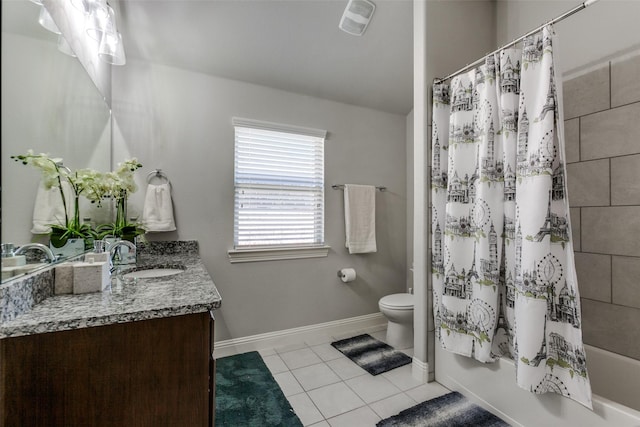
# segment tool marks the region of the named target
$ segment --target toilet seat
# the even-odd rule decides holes
[[[414,306],[413,294],[403,293],[399,293],[395,294],[388,295],[380,299],[379,304],[382,308],[383,307],[395,310],[413,310]]]

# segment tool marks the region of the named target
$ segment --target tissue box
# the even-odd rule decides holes
[[[73,263],[63,263],[55,267],[55,271],[54,292],[55,295],[65,294],[69,294],[73,293],[74,273]]]
[[[26,265],[26,257],[23,255],[16,255],[18,256],[3,257],[1,262],[2,266],[2,268],[15,267],[22,266]]]
[[[109,287],[110,283],[110,279],[109,264],[106,262],[80,262],[73,265],[73,294],[79,294],[97,292]]]

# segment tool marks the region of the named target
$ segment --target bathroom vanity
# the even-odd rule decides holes
[[[145,245],[139,253],[137,266],[173,264],[186,267],[181,273],[165,277],[138,279],[137,283],[125,284],[121,292],[99,292],[90,294],[50,296],[14,318],[0,323],[0,426],[213,426],[215,409],[215,363],[213,357],[213,311],[221,305],[221,297],[199,258],[197,242],[159,242]]]

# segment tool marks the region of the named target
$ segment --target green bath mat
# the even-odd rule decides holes
[[[216,404],[215,427],[266,427],[270,426],[295,427],[302,427],[302,424],[262,359],[258,352],[251,352],[242,354],[216,359]]]

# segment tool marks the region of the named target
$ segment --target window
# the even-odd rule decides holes
[[[326,131],[234,118],[235,136],[235,162],[234,249],[229,254],[232,262],[326,256],[327,248],[324,244],[324,142]]]

